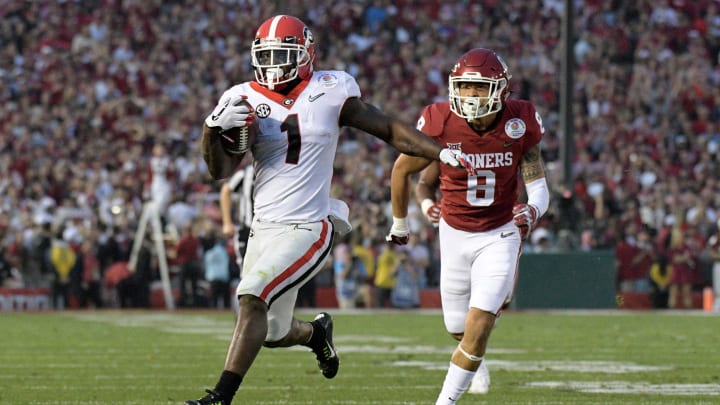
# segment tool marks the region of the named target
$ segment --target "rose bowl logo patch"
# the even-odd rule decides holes
[[[320,85],[325,88],[331,88],[335,87],[338,83],[338,78],[334,75],[329,73],[325,73],[321,75],[320,75],[317,79]]]
[[[525,134],[526,130],[526,125],[522,119],[516,118],[512,118],[506,122],[504,130],[507,135],[508,136],[513,139],[517,139],[521,137]]]

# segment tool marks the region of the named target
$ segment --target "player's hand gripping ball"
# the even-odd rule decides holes
[[[221,131],[219,134],[221,137],[221,142],[224,150],[228,153],[238,155],[246,153],[252,147],[257,135],[257,121],[253,121],[251,124],[241,127],[236,127]]]
[[[240,95],[223,98],[211,114],[207,117],[205,122],[208,127],[220,127],[219,135],[223,149],[228,153],[237,155],[246,153],[250,149],[254,142],[257,135],[258,123],[254,109],[247,100],[247,96]]]

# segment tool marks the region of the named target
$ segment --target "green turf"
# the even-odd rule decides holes
[[[489,395],[464,395],[460,404],[720,404],[720,317],[700,314],[627,313],[607,314],[526,312],[504,314],[491,339],[487,360],[493,382]],[[230,313],[189,313],[96,311],[31,314],[3,313],[0,317],[0,404],[178,404],[201,395],[205,387],[212,387],[222,367],[234,320]],[[235,403],[253,404],[433,404],[439,390],[454,343],[445,333],[439,313],[402,312],[396,313],[335,314],[335,342],[341,357],[341,370],[334,380],[325,380],[316,367],[313,354],[301,349],[263,349],[239,391]],[[299,317],[311,320],[313,313],[300,313]]]

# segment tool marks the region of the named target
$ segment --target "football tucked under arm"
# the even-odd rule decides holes
[[[230,97],[223,97],[210,115],[205,119],[201,141],[202,156],[206,163],[210,174],[215,179],[222,179],[232,175],[244,157],[245,153],[253,146],[258,130],[258,123],[253,109],[247,101],[245,96],[238,95]]]
[[[257,122],[253,121],[250,125],[239,127],[230,128],[226,130],[221,130],[218,134],[221,138],[221,143],[223,148],[227,153],[235,155],[244,155],[251,147],[255,140],[257,133]]]
[[[221,100],[210,115],[206,118],[205,123],[209,128],[219,128],[218,134],[220,137],[223,150],[229,154],[236,155],[240,155],[246,153],[250,148],[255,139],[257,130],[257,121],[254,109],[247,100],[247,96],[241,95],[227,96]]]

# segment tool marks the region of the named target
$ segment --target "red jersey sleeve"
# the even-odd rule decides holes
[[[523,102],[523,115],[527,124],[527,129],[526,136],[523,137],[523,154],[540,143],[545,131],[542,120],[540,115],[532,104],[528,102]]]
[[[447,113],[446,111],[442,111],[439,104],[448,104],[446,103],[436,103],[427,106],[423,109],[420,117],[417,122],[416,127],[418,130],[435,139],[436,142],[439,142],[438,137],[443,133]],[[449,107],[445,109],[449,111]]]

